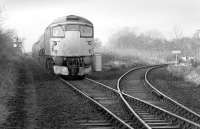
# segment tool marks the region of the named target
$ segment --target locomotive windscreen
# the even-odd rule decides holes
[[[82,25],[72,24],[69,24],[65,25],[65,31],[80,31],[81,37],[93,37],[93,27],[92,26]]]
[[[93,35],[93,31],[92,27],[88,26],[82,26],[81,24],[80,29],[81,37],[92,37]]]
[[[57,26],[56,26],[52,28],[52,33],[53,37],[64,37],[65,35],[64,31],[65,33],[63,26],[59,26],[61,25]]]
[[[65,35],[65,33],[63,32],[68,31],[80,31],[80,36],[83,37],[87,37],[92,38],[93,36],[93,28],[92,26],[84,25],[70,24],[66,24],[68,25],[64,25],[54,26],[52,29],[52,30],[53,37],[64,37]]]

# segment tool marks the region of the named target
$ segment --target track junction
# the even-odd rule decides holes
[[[100,121],[95,119],[88,121],[80,121],[79,124],[88,129],[94,128],[113,129],[111,128],[138,129],[200,129],[200,115],[194,112],[170,98],[166,95],[162,93],[152,85],[148,79],[149,74],[148,73],[155,69],[159,67],[163,67],[166,65],[156,65],[154,66],[146,66],[134,68],[130,70],[124,74],[119,78],[115,89],[102,83],[96,81],[88,78],[78,81],[67,81],[61,78],[60,80],[64,82],[68,86],[72,88],[82,96],[90,100],[91,104],[100,112],[105,116],[105,119]]]

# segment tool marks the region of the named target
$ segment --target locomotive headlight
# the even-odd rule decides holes
[[[57,41],[53,41],[53,45],[56,46],[57,45]]]
[[[92,60],[91,57],[88,56],[83,58],[85,64],[87,65],[91,64]]]
[[[66,67],[62,67],[61,72],[62,70],[62,73],[68,74],[68,69]]]
[[[54,72],[55,74],[68,75],[69,73],[68,68],[67,67],[54,65],[53,68],[54,68]]]

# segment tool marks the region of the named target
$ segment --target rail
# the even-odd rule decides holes
[[[162,101],[170,105],[171,106],[173,106],[175,112],[180,113],[186,118],[195,122],[199,124],[200,124],[200,115],[196,113],[190,109],[179,103],[166,95],[153,86],[148,79],[148,77],[149,73],[154,69],[162,67],[160,66],[157,66],[153,67],[147,70],[145,74],[145,81],[152,90],[161,96],[162,96]]]
[[[194,122],[177,115],[170,112],[166,110],[152,104],[146,101],[142,100],[138,98],[136,98],[125,93],[121,91],[120,86],[120,82],[127,74],[139,69],[147,68],[152,67],[156,67],[154,66],[144,66],[140,67],[131,69],[120,77],[118,80],[117,85],[117,90],[114,89],[94,80],[86,78],[87,79],[93,82],[103,86],[114,91],[119,93],[123,101],[129,109],[130,110],[133,115],[134,113],[135,118],[134,118],[137,128],[141,128],[150,129],[152,128],[146,123],[145,122],[132,108],[129,104],[131,102],[134,103],[142,108],[145,108],[150,112],[157,115],[158,116],[162,118],[166,118],[171,120],[171,122],[172,122],[179,125],[181,128],[186,129],[200,129],[200,125]],[[155,66],[159,67],[162,65],[157,65]],[[128,100],[129,102],[127,102]]]
[[[107,115],[111,122],[115,123],[115,126],[119,127],[121,129],[135,129],[133,128],[128,124],[113,113],[101,104],[92,98],[87,94],[83,92],[77,88],[72,84],[61,78],[60,79],[61,81],[68,85],[76,91],[88,99],[98,107],[96,108],[100,107],[104,113],[105,114]]]

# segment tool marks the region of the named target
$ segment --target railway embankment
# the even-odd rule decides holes
[[[160,67],[162,68],[154,69],[154,70],[150,72],[149,76],[148,76],[151,83],[158,89],[165,94],[179,102],[189,108],[195,111],[199,114],[200,114],[200,86],[199,86],[196,84],[188,81],[184,79],[185,78],[181,76],[177,76],[168,71],[166,67]]]

